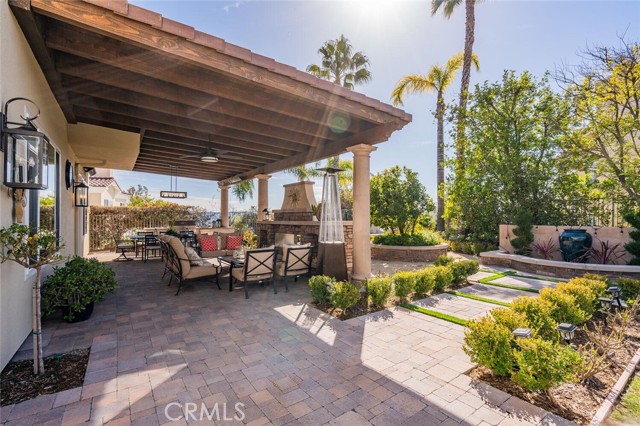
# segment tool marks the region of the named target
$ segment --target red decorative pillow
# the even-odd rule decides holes
[[[227,245],[226,249],[229,250],[236,250],[242,248],[242,236],[240,235],[228,235],[227,238]]]
[[[200,238],[201,250],[205,252],[214,251],[218,250],[217,245],[217,240],[215,236],[211,235],[202,235],[204,236],[200,236]]]

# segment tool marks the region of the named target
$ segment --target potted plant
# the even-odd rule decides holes
[[[117,284],[114,271],[94,258],[89,259],[75,256],[60,267],[55,267],[53,274],[47,277],[43,285],[43,304],[45,313],[50,314],[58,308],[62,308],[64,317],[69,322],[83,321],[89,318],[93,310],[94,302],[102,301],[106,293],[115,290]]]
[[[46,229],[37,230],[21,224],[13,224],[8,228],[0,228],[0,264],[8,260],[16,263],[27,269],[33,269],[37,272],[32,287],[33,319],[33,352],[34,374],[44,374],[44,368],[42,344],[41,309],[41,279],[43,266],[57,261],[61,259],[59,252],[63,245],[54,232]]]

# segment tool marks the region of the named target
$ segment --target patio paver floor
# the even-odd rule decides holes
[[[44,354],[67,351],[75,347],[92,346],[88,370],[83,387],[2,408],[0,419],[5,425],[34,424],[61,425],[94,424],[124,425],[193,424],[213,424],[209,421],[186,421],[180,408],[197,407],[197,416],[204,405],[210,411],[218,407],[219,424],[284,425],[459,425],[564,424],[563,420],[464,375],[473,366],[462,350],[463,327],[398,307],[342,322],[308,305],[310,297],[305,279],[291,286],[288,294],[279,282],[276,296],[269,287],[251,286],[249,301],[241,291],[218,290],[214,285],[194,282],[174,297],[176,287],[160,281],[162,267],[159,261],[139,262],[112,263],[121,287],[97,306],[90,321],[69,325],[54,319],[43,323],[50,338]],[[243,421],[233,419],[235,403],[242,403]],[[28,338],[17,357],[30,357]],[[223,420],[223,403],[227,403],[227,420]],[[100,257],[114,258],[112,253]]]

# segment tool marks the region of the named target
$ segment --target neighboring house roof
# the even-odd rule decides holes
[[[118,188],[119,192],[125,195],[130,195],[129,193],[122,191],[114,177],[89,177],[89,186],[91,187],[106,188],[113,184]]]

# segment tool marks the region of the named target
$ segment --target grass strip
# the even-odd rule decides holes
[[[505,288],[522,291],[533,293],[539,293],[539,290],[525,287],[510,285],[497,283],[489,282],[485,282],[481,284]]]
[[[468,320],[466,320],[446,314],[436,311],[431,310],[414,305],[406,303],[401,303],[400,306],[407,309],[420,313],[444,320],[450,322],[454,323],[459,325],[466,326]]]
[[[467,293],[450,290],[445,293],[451,294],[455,296],[467,298],[487,303],[494,304],[507,307],[510,307],[510,303],[505,302],[487,298]]]
[[[613,418],[623,421],[629,421],[640,418],[640,375],[636,374],[636,376],[628,387],[625,393],[622,397],[620,403],[613,414]]]

